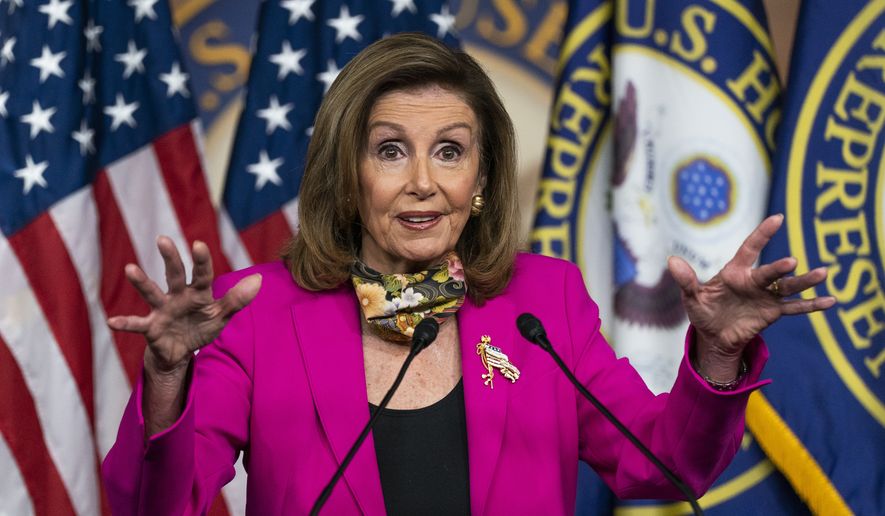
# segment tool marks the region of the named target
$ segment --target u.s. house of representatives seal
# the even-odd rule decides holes
[[[726,0],[710,2],[634,0],[619,3],[617,10],[604,3],[579,22],[563,43],[563,78],[553,110],[545,176],[541,179],[536,226],[532,235],[534,250],[578,261],[602,313],[616,315],[603,326],[620,353],[628,356],[655,392],[671,387],[682,351],[685,323],[679,288],[666,269],[667,256],[678,255],[688,260],[703,281],[716,274],[765,214],[775,127],[780,119],[779,90],[767,32],[754,14],[740,3]]]

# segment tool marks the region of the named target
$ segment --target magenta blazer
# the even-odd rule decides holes
[[[468,446],[471,514],[574,514],[578,460],[588,461],[620,498],[677,498],[680,494],[591,405],[580,397],[546,353],[520,337],[514,321],[521,312],[533,312],[544,322],[551,342],[583,383],[699,494],[704,492],[732,459],[742,439],[745,405],[768,354],[759,338],[748,348],[749,373],[741,389],[726,394],[711,389],[683,359],[672,393],[653,396],[626,359],[617,359],[600,332],[599,311],[587,293],[579,270],[569,262],[522,253],[517,259],[514,277],[504,292],[480,307],[467,300],[457,315],[461,345]],[[141,409],[142,383],[137,385],[124,414],[116,443],[103,463],[103,477],[114,514],[203,514],[222,486],[233,478],[236,455],[243,450],[248,473],[247,512],[254,515],[306,514],[369,417],[358,306],[351,285],[325,292],[311,292],[298,288],[282,263],[276,262],[225,275],[216,281],[217,296],[246,275],[257,272],[264,276],[261,291],[251,304],[232,319],[219,338],[197,354],[185,408],[179,422],[146,440]],[[384,514],[385,509],[372,437],[366,440],[324,508],[324,514]],[[483,367],[475,349],[482,335],[489,335],[522,373],[514,384],[497,374],[492,389],[482,383]]]

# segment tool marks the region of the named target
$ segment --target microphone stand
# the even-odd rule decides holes
[[[704,516],[695,496],[684,482],[662,462],[612,413],[591,393],[578,380],[552,347],[540,322],[534,315],[525,313],[519,316],[517,323],[520,332],[526,339],[542,348],[549,353],[568,379],[581,394],[607,419],[644,455],[655,465],[674,486],[683,493],[696,516]]]
[[[310,516],[317,516],[320,510],[330,496],[334,487],[340,479],[349,464],[375,424],[383,410],[389,403],[403,379],[405,374],[411,363],[418,354],[435,340],[438,330],[438,322],[429,317],[422,320],[415,328],[413,335],[412,345],[409,353],[400,369],[396,378],[378,406],[374,409],[370,418],[338,468],[315,502],[310,512]]]

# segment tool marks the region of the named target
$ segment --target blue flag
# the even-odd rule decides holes
[[[386,35],[406,31],[421,31],[454,44],[454,16],[444,0],[393,0],[386,2],[371,0],[268,0],[262,4],[259,18],[257,50],[251,64],[245,108],[238,125],[223,196],[223,206],[238,235],[224,234],[226,250],[238,247],[230,238],[240,240],[251,260],[257,262],[275,259],[281,247],[297,227],[297,197],[315,114],[324,95],[342,67],[363,48]]]
[[[679,288],[667,271],[666,258],[674,253],[689,261],[703,281],[716,273],[765,214],[777,122],[780,114],[779,86],[761,0],[698,4],[689,1],[645,2],[587,0],[570,2],[543,175],[540,181],[532,250],[576,261],[581,266],[589,291],[601,308],[604,331],[620,356],[627,356],[655,393],[670,389],[682,354],[687,321],[681,306]],[[741,514],[750,509],[800,514],[808,511],[747,433],[738,456],[700,503],[711,514]],[[579,514],[609,513],[612,496],[599,486],[600,480],[582,470],[577,509]],[[615,514],[674,514],[691,512],[687,504],[652,501],[618,503]]]
[[[883,227],[883,127],[885,123],[885,2],[848,1],[832,2],[810,0],[803,2],[794,50],[770,211],[785,214],[785,224],[763,254],[764,262],[792,254],[798,261],[797,274],[819,267],[828,267],[828,280],[806,296],[835,295],[838,305],[824,312],[779,321],[765,333],[773,353],[766,371],[775,381],[751,401],[748,422],[761,445],[815,512],[822,514],[885,514],[885,307],[885,294],[882,287],[885,231]]]

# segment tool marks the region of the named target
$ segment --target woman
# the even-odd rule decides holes
[[[168,238],[157,244],[167,266],[167,294],[134,265],[127,266],[126,275],[153,308],[147,317],[119,316],[108,320],[113,329],[143,333],[148,341],[143,375],[127,407],[115,446],[104,462],[104,478],[114,512],[154,514],[204,512],[219,489],[233,477],[235,457],[243,450],[248,471],[248,511],[253,514],[306,514],[387,389],[408,351],[409,335],[422,316],[442,321],[438,339],[416,359],[370,442],[364,444],[325,506],[326,514],[381,513],[567,514],[573,511],[578,459],[590,462],[620,497],[679,497],[669,483],[573,390],[545,353],[519,337],[514,322],[519,312],[532,312],[545,322],[550,339],[578,378],[699,494],[705,491],[734,455],[742,437],[744,407],[768,354],[756,334],[783,314],[804,313],[832,306],[833,299],[782,300],[823,280],[823,269],[788,278],[796,263],[791,257],[753,269],[758,253],[782,222],[779,217],[768,218],[751,234],[730,263],[711,281],[700,285],[688,263],[673,257],[669,269],[681,286],[691,324],[679,376],[670,395],[653,396],[625,360],[617,360],[599,332],[599,316],[577,269],[567,262],[515,252],[517,225],[513,128],[490,81],[470,57],[423,36],[408,34],[388,38],[365,49],[342,71],[318,112],[300,195],[300,231],[279,261],[220,277],[214,285],[207,246],[195,242],[193,279],[188,285],[178,252]],[[488,369],[488,343],[507,355],[504,370]]]

